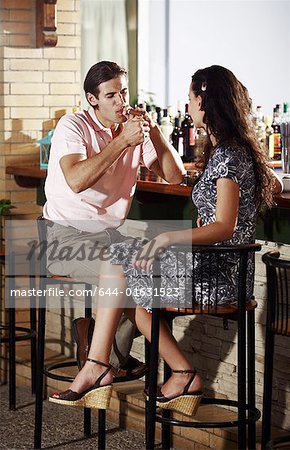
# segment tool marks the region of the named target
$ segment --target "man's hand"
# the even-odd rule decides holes
[[[151,129],[157,126],[156,125],[156,124],[151,117],[147,112],[144,105],[139,105],[139,106],[135,108],[132,112],[134,112],[134,115],[137,115],[138,113],[142,114],[144,121],[145,119],[148,123],[150,128]],[[130,113],[131,115],[131,112]]]
[[[131,118],[125,123],[121,134],[126,143],[127,146],[135,146],[144,142],[144,139],[148,137],[150,130],[149,123],[140,116],[136,116]]]

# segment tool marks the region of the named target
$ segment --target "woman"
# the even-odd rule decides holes
[[[238,244],[254,242],[257,212],[262,205],[271,206],[273,193],[282,191],[281,183],[275,175],[267,166],[266,156],[260,148],[253,126],[251,111],[251,103],[246,89],[237,79],[232,72],[220,66],[212,66],[205,69],[199,70],[193,75],[189,90],[189,111],[195,127],[206,129],[208,140],[205,152],[205,163],[204,170],[194,187],[192,197],[198,211],[198,227],[193,229],[163,232],[139,249],[134,243],[134,250],[126,243],[116,244],[114,250],[122,250],[123,258],[114,256],[112,261],[115,265],[104,262],[100,276],[100,288],[111,293],[115,288],[118,293],[118,303],[111,307],[98,308],[96,312],[96,325],[88,360],[73,382],[69,390],[62,393],[53,394],[50,400],[64,404],[93,406],[98,405],[98,398],[107,391],[113,379],[109,364],[109,357],[113,339],[126,299],[123,293],[128,285],[133,292],[136,285],[136,274],[145,272],[149,275],[143,279],[147,287],[152,286],[152,265],[155,255],[162,248],[164,252],[161,258],[161,269],[169,262],[176,273],[176,257],[167,248],[174,244],[188,244],[192,245],[221,243]],[[159,391],[157,404],[165,408],[176,409],[191,415],[196,411],[202,392],[202,380],[180,349],[167,327],[165,322],[161,322],[159,347],[160,353],[172,370],[172,375]],[[150,339],[151,316],[149,311],[151,298],[132,296],[138,307],[126,310],[145,338]],[[232,281],[228,283],[227,266],[224,261],[223,269],[225,273],[225,288],[218,299],[219,303],[227,303],[232,296]],[[248,298],[252,293],[254,270],[250,263],[248,273]],[[184,407],[185,399],[190,400],[189,408]],[[102,302],[112,301],[109,294]],[[147,116],[151,127],[157,126]],[[234,261],[230,272],[236,266]],[[162,303],[169,299],[161,298]]]

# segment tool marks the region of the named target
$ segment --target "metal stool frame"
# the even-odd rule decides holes
[[[154,295],[155,304],[152,313],[152,321],[150,355],[149,399],[146,403],[146,436],[147,450],[153,450],[155,438],[155,421],[160,422],[162,426],[162,448],[166,449],[170,448],[170,425],[176,425],[185,427],[204,428],[221,428],[238,426],[238,446],[239,450],[245,450],[248,436],[248,449],[255,449],[256,443],[256,422],[260,417],[260,412],[255,406],[255,347],[254,308],[246,309],[246,287],[248,254],[261,250],[259,243],[233,246],[194,246],[192,250],[193,254],[204,254],[217,255],[221,253],[238,254],[239,260],[238,305],[235,312],[231,311],[227,314],[216,305],[213,310],[211,306],[207,311],[195,306],[193,300],[193,306],[191,310],[166,310],[158,308],[159,297]],[[237,320],[238,328],[238,337],[237,364],[238,372],[237,401],[212,398],[203,398],[202,403],[235,406],[238,410],[238,420],[229,422],[218,421],[212,422],[204,422],[178,421],[170,418],[170,411],[163,411],[162,416],[156,414],[156,401],[158,366],[159,317],[167,317],[170,325],[175,317],[187,314],[201,314],[221,317],[225,320],[230,319]],[[161,276],[157,275],[154,279],[155,293],[160,292],[161,282]],[[160,274],[160,262],[155,260],[153,270],[155,274]],[[170,370],[165,364],[165,381],[170,375]],[[246,363],[248,363],[248,367],[246,371]]]
[[[38,449],[41,448],[42,430],[43,410],[44,376],[57,380],[71,382],[73,377],[53,373],[53,369],[77,366],[77,361],[54,364],[47,367],[44,366],[45,346],[46,305],[46,298],[44,295],[39,302],[38,315],[38,331],[37,340],[38,344],[37,353],[37,373],[36,388],[35,411],[35,421],[34,444],[34,448]],[[92,297],[89,293],[93,286],[86,283],[76,281],[68,277],[64,277],[50,276],[46,275],[46,251],[44,251],[40,261],[40,267],[39,288],[43,293],[48,285],[63,284],[84,285],[86,294],[85,297],[85,317],[91,317],[92,311]],[[105,411],[99,410],[99,448],[105,448]],[[84,432],[85,436],[91,435],[91,409],[84,407]],[[40,242],[46,242],[46,221],[41,216],[37,221],[39,237]]]
[[[44,375],[52,379],[63,381],[72,382],[74,377],[55,374],[53,371],[60,368],[64,368],[73,366],[77,366],[77,361],[73,361],[53,364],[46,367],[44,365],[45,335],[45,324],[46,318],[45,297],[39,306],[38,317],[38,345],[37,374],[36,393],[35,424],[34,448],[41,449],[42,426]],[[86,294],[85,299],[85,317],[91,317],[92,313],[92,296],[87,293],[92,291],[92,287],[90,284],[74,280],[68,277],[58,276],[49,277],[40,275],[39,289],[43,291],[50,284],[80,284],[84,285]],[[104,450],[106,446],[106,410],[98,409],[98,450]],[[84,433],[86,437],[91,435],[91,408],[84,408]],[[45,221],[42,217],[38,219],[38,226],[40,242],[46,238]],[[145,376],[129,375],[127,376],[113,378],[115,383],[135,380]],[[44,252],[40,262],[40,274],[46,273],[46,256]]]
[[[262,260],[266,265],[267,287],[267,313],[266,326],[265,349],[264,374],[263,408],[262,421],[262,449],[270,449],[281,443],[290,442],[290,435],[275,439],[269,442],[271,435],[271,419],[272,399],[273,377],[273,363],[274,355],[275,335],[290,336],[290,260],[286,260],[280,259],[280,253],[277,251],[272,251],[264,254]]]
[[[30,328],[24,327],[16,326],[15,311],[15,300],[9,296],[8,319],[8,325],[0,323],[0,332],[8,330],[8,336],[0,336],[0,343],[4,343],[8,344],[9,360],[8,358],[9,372],[9,410],[16,410],[16,342],[30,340],[31,344],[31,390],[33,395],[35,393],[36,385],[36,298],[32,295],[30,298]],[[7,261],[6,268],[8,268],[8,274],[5,274],[5,279],[8,280],[8,290],[6,286],[6,292],[11,292],[15,287],[15,273],[14,275],[15,257],[14,252],[5,253],[5,247],[1,246],[0,262],[3,266],[5,263],[5,257]],[[30,262],[30,267],[29,286],[32,292],[34,292],[35,280],[33,276],[31,276],[35,262],[33,257]],[[2,276],[1,278],[1,294],[2,292]]]

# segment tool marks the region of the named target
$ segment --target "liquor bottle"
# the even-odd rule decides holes
[[[204,157],[204,149],[206,144],[207,138],[207,133],[202,129],[197,127],[196,132],[195,138],[194,155],[194,161],[201,162],[203,161]]]
[[[173,127],[170,121],[170,119],[168,115],[167,109],[163,109],[163,116],[161,120],[161,123],[160,128],[165,138],[170,142],[173,129]]]
[[[266,132],[265,151],[266,153],[269,158],[273,158],[274,156],[274,136],[273,129],[271,125],[272,121],[271,122],[271,118],[268,114],[267,116],[265,116],[264,120],[266,127],[265,133]]]
[[[185,107],[185,115],[184,119],[181,124],[181,128],[183,135],[183,160],[186,162],[190,162],[194,161],[194,147],[195,143],[194,132],[194,126],[192,122],[191,118],[188,112],[188,104],[186,104]]]
[[[263,147],[265,146],[266,136],[266,127],[263,116],[262,110],[262,106],[257,106],[256,109],[254,116],[255,130],[259,141]]]
[[[175,118],[174,125],[175,125],[173,130],[172,133],[171,138],[172,144],[175,148],[179,154],[182,159],[183,157],[183,134],[180,127],[180,121],[178,116],[176,117]]]
[[[285,123],[290,121],[290,115],[289,104],[288,102],[284,102],[283,105],[283,109],[282,122]]]
[[[273,119],[272,126],[273,130],[274,146],[274,154],[273,159],[276,160],[281,160],[281,140],[280,119],[280,105],[276,105],[276,106],[273,110]]]
[[[169,118],[172,125],[174,126],[175,121],[173,107],[172,105],[168,105],[167,108],[167,113]]]
[[[157,106],[156,109],[157,117],[157,121],[158,125],[161,125],[161,121],[162,117],[161,108]]]

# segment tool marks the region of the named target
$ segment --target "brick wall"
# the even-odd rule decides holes
[[[39,159],[39,147],[36,141],[46,135],[48,129],[55,127],[57,121],[65,112],[71,112],[72,108],[79,103],[81,90],[80,75],[80,0],[57,0],[57,26],[58,42],[56,47],[50,48],[36,48],[35,22],[36,10],[36,0],[3,0],[0,5],[0,14],[2,21],[0,31],[1,40],[0,69],[2,74],[1,87],[1,98],[0,135],[1,152],[0,169],[0,198],[9,198],[16,205],[25,203],[30,204],[36,201],[36,189],[27,189],[17,186],[12,176],[5,176],[5,166],[18,162],[32,162],[38,165]]]

